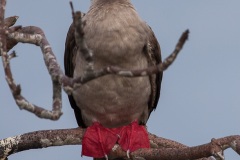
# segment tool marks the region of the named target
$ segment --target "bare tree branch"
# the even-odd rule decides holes
[[[10,26],[13,26],[16,22],[18,18],[18,16],[11,16],[13,17],[9,17],[3,20],[3,28],[1,29],[5,29],[4,30],[8,28],[10,29],[9,30],[13,31],[17,31],[20,27],[18,26],[12,27]],[[18,42],[14,40],[11,40],[7,37],[5,37],[7,42],[6,43],[6,50],[8,51],[14,47]],[[2,13],[4,13],[3,9],[1,12]],[[0,55],[1,57],[1,52]],[[12,28],[10,28],[8,27],[10,27]]]
[[[188,38],[189,32],[189,30],[186,30],[181,36],[172,54],[166,58],[163,62],[158,65],[150,67],[144,69],[134,70],[129,70],[117,67],[118,66],[111,66],[95,71],[93,69],[93,58],[92,60],[93,53],[88,49],[84,40],[84,35],[82,27],[82,16],[81,12],[76,12],[75,14],[71,3],[73,17],[73,21],[75,28],[75,34],[76,42],[81,51],[81,53],[85,59],[88,64],[86,69],[86,73],[81,77],[79,77],[73,80],[73,83],[78,86],[83,84],[94,79],[110,74],[113,74],[121,76],[130,77],[148,76],[149,75],[164,71],[172,64],[183,47],[185,43]]]
[[[5,29],[4,20],[5,14],[6,0],[0,0],[0,55],[2,55],[6,56],[7,53],[6,48],[6,40]]]
[[[17,16],[11,16],[13,17],[9,17],[5,19],[4,20],[4,26],[8,28],[14,25],[19,17]]]
[[[80,12],[80,11],[75,12],[73,7],[73,3],[71,1],[70,4],[72,11],[73,22],[75,29],[75,40],[77,45],[79,49],[78,52],[83,55],[83,57],[87,63],[85,70],[86,70],[86,73],[91,72],[95,71],[94,70],[93,54],[91,50],[89,50],[85,42],[84,37],[83,25],[82,18],[83,18],[85,14]]]
[[[44,118],[48,119],[55,120],[59,119],[62,114],[61,110],[62,104],[61,92],[62,86],[64,90],[67,94],[71,94],[73,89],[74,85],[80,86],[89,81],[108,74],[115,74],[121,76],[133,77],[140,76],[145,76],[166,70],[173,62],[182,48],[186,40],[187,40],[189,31],[188,30],[183,33],[173,53],[162,63],[157,66],[150,67],[145,69],[137,70],[128,70],[120,68],[116,66],[110,66],[97,71],[93,70],[93,62],[92,58],[93,54],[87,47],[84,40],[84,35],[82,29],[81,31],[82,26],[81,19],[83,15],[79,12],[76,12],[76,14],[73,14],[74,22],[76,28],[80,28],[80,31],[76,29],[76,40],[78,43],[81,53],[84,53],[84,56],[89,64],[83,77],[72,79],[64,75],[48,42],[43,32],[40,28],[34,26],[22,27],[17,27],[13,29],[4,28],[2,31],[5,32],[9,40],[9,43],[14,42],[14,44],[19,42],[23,43],[27,43],[36,45],[40,47],[42,51],[45,63],[51,77],[53,86],[53,99],[52,110],[50,111],[36,105],[32,104],[26,99],[21,95],[21,87],[14,82],[13,76],[11,72],[10,65],[10,59],[16,54],[10,54],[10,57],[7,53],[2,56],[5,71],[6,79],[11,90],[16,103],[20,109],[23,109],[33,113],[40,118]],[[15,22],[16,16],[14,18],[5,20],[8,22],[8,26],[13,24],[11,21]]]
[[[158,73],[159,72],[165,71],[174,61],[181,50],[183,46],[188,38],[189,31],[187,29],[181,36],[178,43],[175,48],[172,54],[166,58],[163,62],[155,66],[149,67],[144,69],[134,70],[129,70],[117,67],[118,66],[110,66],[97,71],[94,71],[86,73],[83,77],[79,77],[73,80],[74,84],[79,85],[81,85],[88,82],[92,80],[106,75],[113,74],[121,76],[130,77],[134,77],[145,76]]]
[[[49,147],[54,146],[70,145],[81,144],[81,141],[83,136],[84,130],[82,129],[66,129],[64,130],[52,130],[40,131],[32,132],[12,137],[7,138],[2,140],[0,140],[0,160],[4,160],[5,159],[10,155],[19,152],[31,149],[36,149]]]
[[[49,63],[52,61],[56,61],[55,55],[51,54],[51,49],[46,39],[43,39],[42,36],[44,36],[43,32],[39,29],[35,27],[24,27],[26,28],[16,27],[8,29],[8,27],[12,26],[16,21],[18,17],[16,16],[8,18],[4,20],[5,8],[6,4],[6,0],[1,0],[0,3],[0,55],[2,55],[3,66],[6,77],[7,82],[14,98],[16,102],[20,109],[24,109],[29,111],[41,118],[45,118],[54,120],[59,119],[62,113],[61,110],[62,103],[61,100],[61,85],[56,77],[57,76],[62,74],[55,75],[51,74],[52,79],[53,83],[53,107],[52,111],[48,111],[42,108],[32,104],[27,101],[21,94],[21,87],[15,83],[13,77],[10,66],[10,59],[15,57],[15,53],[8,55],[7,52],[7,46],[6,41],[8,35],[8,44],[11,44],[8,49],[11,49],[18,42],[24,42],[33,43],[41,46],[42,50],[44,54],[45,62],[48,67],[50,73],[52,73],[53,68],[60,68],[57,63]],[[62,73],[61,69],[56,71]],[[33,32],[36,34],[31,34]]]
[[[173,63],[188,38],[189,31],[187,30],[183,33],[176,46],[172,54],[165,59],[161,64],[144,69],[138,70],[131,70],[120,68],[117,66],[109,66],[100,70],[94,70],[93,54],[87,47],[84,40],[84,33],[82,29],[82,15],[80,11],[75,13],[72,6],[73,20],[75,27],[75,36],[78,47],[88,63],[85,74],[81,77],[74,79],[65,76],[59,65],[53,52],[43,32],[40,28],[32,26],[24,27],[19,26],[11,27],[16,21],[18,17],[15,16],[4,19],[6,0],[0,0],[0,55],[2,55],[2,59],[7,82],[12,92],[12,94],[18,106],[33,113],[39,117],[54,120],[59,119],[61,115],[62,99],[61,95],[62,87],[67,94],[71,94],[73,89],[74,85],[80,86],[96,78],[110,74],[129,77],[145,76],[164,71]],[[30,103],[21,95],[21,87],[15,83],[13,77],[10,66],[10,60],[16,56],[15,52],[8,54],[7,52],[15,46],[18,42],[25,43],[34,44],[40,47],[42,51],[45,63],[51,77],[53,85],[53,102],[51,111],[46,110]],[[137,159],[140,157],[147,159],[169,160],[176,159],[181,160],[190,159],[194,159],[213,156],[219,159],[223,159],[223,151],[228,148],[231,148],[240,154],[240,136],[231,136],[218,139],[212,139],[210,143],[194,147],[189,147],[174,141],[162,138],[149,133],[149,139],[151,143],[151,149],[141,149],[131,153],[131,159]],[[0,160],[5,160],[9,155],[25,150],[42,148],[54,146],[71,145],[77,145],[81,144],[85,130],[81,128],[77,128],[75,129],[55,130],[37,131],[0,140]],[[122,150],[120,146],[115,145],[108,157],[110,158],[121,157],[126,159],[126,152]]]
[[[9,17],[5,19],[4,20],[4,26],[6,30],[8,28],[12,31],[16,31],[20,28],[22,28],[18,26],[12,27],[10,26],[13,26],[16,22],[19,17],[17,16],[11,16],[13,17]],[[18,42],[16,40],[12,40],[7,37],[6,42],[7,40],[6,49],[7,47],[7,52],[15,46]],[[10,27],[12,28],[9,28]]]
[[[156,136],[150,133],[149,134],[149,139],[151,143],[156,145],[150,149],[140,149],[136,151],[131,153],[131,159],[135,159],[139,157],[150,160],[173,160],[177,159],[179,160],[194,159],[208,157],[213,156],[217,157],[222,156],[223,158],[223,151],[229,148],[231,148],[240,154],[240,136],[230,136],[222,138],[216,139],[212,139],[210,143],[209,143],[194,147],[188,147],[177,142]],[[82,142],[82,138],[86,129],[78,128],[74,129],[50,130],[32,132],[0,140],[0,160],[4,160],[8,156],[15,153],[31,149],[36,149],[50,147],[54,146],[73,145],[80,145]],[[110,154],[109,153],[109,158],[112,159],[117,157],[120,158],[126,158],[127,155],[125,151],[123,151],[119,145],[115,145]]]
[[[24,109],[28,111],[33,113],[39,117],[54,120],[58,120],[62,113],[61,110],[62,103],[61,100],[61,85],[58,81],[58,78],[55,77],[59,75],[54,74],[50,74],[52,79],[53,87],[53,107],[52,111],[45,110],[44,108],[39,107],[36,105],[32,104],[24,98],[21,94],[21,87],[15,83],[12,75],[9,63],[10,60],[8,56],[2,59],[4,64],[8,63],[7,64],[6,68],[9,72],[5,72],[6,78],[9,86],[12,92],[14,98],[16,102],[20,109]],[[51,48],[46,40],[42,38],[44,35],[41,29],[40,29],[36,27],[30,27],[24,27],[20,29],[16,32],[7,32],[7,34],[9,38],[17,41],[18,42],[35,44],[41,46],[42,51],[44,55],[45,64],[46,64],[50,73],[54,72],[54,71],[62,73],[62,71],[60,70],[54,70],[53,68],[60,68],[58,64],[50,64],[51,61],[56,61],[56,57],[52,54]],[[30,34],[34,32],[36,33],[34,34]]]

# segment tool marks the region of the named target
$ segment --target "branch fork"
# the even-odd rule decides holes
[[[82,77],[72,79],[66,76],[61,69],[51,48],[43,32],[40,28],[33,26],[21,27],[23,26],[13,26],[19,17],[15,16],[4,19],[6,0],[0,0],[0,53],[3,63],[6,79],[15,101],[19,108],[29,111],[39,117],[54,120],[59,119],[62,114],[62,100],[61,93],[63,88],[68,95],[72,94],[74,87],[83,85],[88,82],[99,77],[111,74],[122,76],[131,77],[145,76],[164,71],[172,64],[183,47],[188,37],[189,32],[187,29],[181,36],[174,50],[161,64],[144,69],[138,70],[131,70],[120,68],[116,66],[109,66],[100,70],[94,70],[93,54],[87,47],[84,40],[84,33],[82,29],[82,17],[85,15],[80,12],[75,12],[71,3],[73,22],[75,26],[75,35],[76,41],[88,64],[86,68],[86,74]],[[39,46],[42,51],[45,63],[51,77],[53,86],[53,97],[52,110],[47,110],[31,103],[24,98],[21,94],[21,87],[15,83],[13,77],[10,66],[10,60],[16,56],[15,52],[8,54],[7,52],[15,46],[18,42],[33,44]],[[189,147],[174,141],[162,138],[149,133],[149,139],[151,143],[151,149],[140,149],[130,154],[131,159],[145,159],[172,160],[177,158],[179,160],[202,158],[206,160],[209,160],[213,158],[203,158],[213,156],[217,159],[224,160],[223,151],[228,148],[231,148],[240,154],[240,136],[231,136],[218,139],[214,139],[209,143],[194,147]],[[85,130],[81,128],[74,129],[37,131],[0,140],[0,160],[5,160],[11,154],[30,149],[45,148],[45,147],[67,145],[77,145],[81,144],[83,135]],[[111,159],[117,157],[127,158],[126,153],[120,148],[122,147],[116,145],[108,156]]]
[[[11,90],[15,101],[19,108],[26,110],[32,113],[41,118],[55,120],[59,119],[62,114],[61,107],[62,109],[62,99],[61,95],[62,89],[69,95],[71,95],[74,87],[80,87],[86,83],[92,80],[109,74],[113,74],[121,76],[130,77],[146,76],[151,74],[155,74],[163,71],[167,69],[174,61],[188,38],[189,31],[187,30],[183,33],[181,37],[172,54],[164,60],[161,64],[147,68],[139,70],[129,70],[117,67],[118,66],[109,66],[105,68],[98,70],[94,70],[93,53],[88,49],[86,44],[84,40],[84,33],[82,27],[82,17],[85,15],[80,12],[75,12],[71,3],[73,22],[75,26],[75,36],[78,47],[81,52],[85,58],[88,64],[86,68],[85,74],[81,77],[73,79],[66,76],[63,72],[58,63],[49,43],[46,38],[43,31],[39,27],[31,26],[23,27],[19,26],[8,28],[14,25],[18,18],[17,16],[10,17],[5,19],[3,15],[4,11],[1,12],[2,18],[3,23],[1,28],[2,34],[1,34],[3,44],[2,48],[3,50],[0,54],[2,54],[2,57],[6,79]],[[21,95],[21,89],[20,85],[16,84],[13,78],[10,66],[10,60],[14,57],[16,57],[16,53],[7,54],[7,52],[19,42],[24,43],[32,44],[36,45],[40,47],[42,51],[45,63],[51,77],[53,86],[53,97],[52,110],[47,110],[31,103]],[[5,4],[5,0],[1,0],[1,5],[3,10]]]

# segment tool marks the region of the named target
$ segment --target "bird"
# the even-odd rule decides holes
[[[115,144],[119,144],[127,153],[132,152],[140,148],[150,148],[146,127],[146,124],[152,111],[156,109],[160,94],[161,84],[163,73],[159,73],[147,76],[137,77],[125,77],[117,75],[107,75],[90,81],[80,86],[75,86],[71,95],[68,96],[72,108],[73,108],[78,126],[86,129],[82,144],[82,155],[98,158],[106,157]],[[160,46],[150,26],[144,21],[140,17],[130,0],[91,0],[91,4],[89,10],[82,18],[83,24],[84,39],[88,49],[92,51],[94,62],[94,69],[98,70],[108,66],[116,66],[128,70],[132,70],[143,69],[152,66],[157,65],[162,62],[161,55]],[[64,63],[66,77],[77,78],[84,75],[87,63],[81,54],[75,40],[75,28],[72,23],[68,31],[65,44]]]

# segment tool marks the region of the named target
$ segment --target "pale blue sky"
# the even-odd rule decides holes
[[[153,29],[158,39],[161,46],[163,58],[167,57],[173,49],[181,33],[186,29],[190,29],[190,37],[181,53],[175,63],[165,72],[162,85],[161,97],[156,112],[152,113],[148,125],[149,131],[163,137],[175,140],[190,146],[206,143],[210,141],[212,137],[216,138],[240,133],[240,115],[240,30],[239,11],[240,1],[236,0],[225,1],[221,0],[201,0],[196,1],[190,0],[153,0],[149,1],[137,0],[132,0],[135,6],[140,15]],[[7,4],[7,16],[17,15],[20,16],[17,24],[25,26],[30,25],[40,26],[44,31],[56,55],[59,62],[63,69],[63,63],[64,43],[67,31],[71,21],[71,13],[68,0],[43,0],[39,1],[27,0],[9,0]],[[25,111],[20,111],[14,102],[4,78],[3,70],[0,66],[0,139],[32,131],[50,129],[72,128],[77,126],[72,110],[69,105],[67,97],[63,93],[63,115],[59,121],[54,122],[47,120],[40,119],[33,115]],[[34,46],[20,44],[15,49],[18,55],[16,59],[12,60],[11,64],[16,82],[21,84],[24,96],[35,104],[51,109],[52,88],[49,76],[44,64],[40,49]],[[10,160],[28,160],[32,159],[37,160],[47,159],[56,160],[65,160],[71,158],[71,160],[86,159],[80,157],[81,151],[81,146],[65,146],[36,150],[26,151],[9,157]],[[73,0],[76,9],[86,12],[89,6],[90,1],[86,0]],[[226,151],[226,158],[227,160],[240,158],[232,151]]]

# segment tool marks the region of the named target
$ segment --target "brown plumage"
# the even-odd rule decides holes
[[[100,69],[107,66],[117,66],[126,69],[141,69],[161,63],[160,47],[154,34],[150,27],[144,22],[139,17],[129,0],[93,0],[89,11],[83,18],[84,28],[83,26],[85,40],[88,47],[94,54],[94,65],[95,69]],[[130,78],[113,75],[109,75],[90,81],[79,88],[75,86],[73,94],[69,98],[71,105],[74,110],[78,125],[82,127],[90,127],[94,122],[98,122],[105,127],[110,128],[120,127],[129,124],[135,120],[140,124],[145,125],[152,111],[157,107],[160,91],[162,76],[162,72],[155,75],[144,77]],[[71,24],[66,40],[64,60],[65,72],[67,76],[76,78],[83,75],[86,63],[79,53],[77,53],[77,48],[74,36],[74,28]]]
[[[157,107],[160,91],[162,77],[162,73],[150,76],[130,78],[113,75],[107,75],[91,81],[79,87],[74,87],[72,95],[68,97],[71,105],[74,110],[78,125],[87,129],[83,139],[83,144],[82,154],[88,156],[98,158],[107,157],[113,146],[117,143],[128,153],[141,148],[149,148],[149,142],[146,130],[145,125],[152,111]],[[142,69],[150,66],[159,64],[161,61],[160,47],[154,34],[150,27],[140,19],[130,0],[92,0],[90,9],[83,18],[83,28],[85,41],[87,46],[94,54],[94,69],[98,70],[108,66],[117,66],[129,70]],[[65,72],[67,76],[75,78],[83,75],[85,71],[87,63],[78,51],[74,36],[74,28],[72,24],[69,29],[66,41],[64,60]]]

